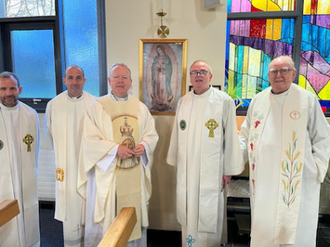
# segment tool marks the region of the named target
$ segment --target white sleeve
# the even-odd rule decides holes
[[[52,146],[53,146],[53,139],[51,129],[51,115],[52,101],[49,101],[46,107],[45,117],[44,122],[44,124],[46,135],[48,138]]]
[[[115,165],[116,161],[117,152],[119,145],[118,143],[117,145],[112,148],[101,160],[96,163],[96,164],[102,171],[106,173],[107,171]]]
[[[140,157],[141,159],[142,164],[145,168],[149,166],[150,165],[151,155],[151,151],[148,144],[145,142],[143,141],[139,144],[142,144],[144,146],[145,150],[142,156]]]
[[[330,127],[326,120],[323,112],[322,111],[318,101],[316,97],[313,97],[314,103],[313,101],[314,106],[309,108],[309,116],[308,127],[312,148],[312,154],[318,170],[318,179],[321,184],[324,179],[328,169],[330,152]]]

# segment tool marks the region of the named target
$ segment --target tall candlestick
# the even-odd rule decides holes
[[[166,38],[169,34],[169,28],[167,26],[163,25],[163,17],[167,14],[163,9],[163,0],[159,0],[159,11],[155,14],[160,17],[160,20],[161,24],[157,30],[157,35],[161,38]]]

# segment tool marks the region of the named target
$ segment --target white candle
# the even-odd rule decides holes
[[[159,0],[159,8],[162,9],[163,9],[163,0]]]

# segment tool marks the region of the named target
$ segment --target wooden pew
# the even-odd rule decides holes
[[[16,200],[4,200],[0,205],[0,227],[7,223],[9,221],[17,215],[19,214],[19,210],[18,201]]]
[[[99,247],[125,247],[133,230],[137,220],[136,212],[134,207],[123,207],[108,230],[102,240],[98,246]]]

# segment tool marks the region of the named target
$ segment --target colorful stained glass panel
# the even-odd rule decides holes
[[[267,11],[291,11],[296,10],[296,0],[228,0],[227,3],[228,13],[246,12]]]
[[[267,77],[268,65],[272,59],[280,55],[293,55],[293,48],[295,33],[295,19],[268,19],[236,20],[228,21],[227,35],[226,66],[226,72],[227,78],[226,85],[226,89],[229,94],[237,93],[233,98],[241,98],[244,102],[244,106],[248,106],[251,98],[257,93],[263,90],[269,86],[268,75]],[[303,21],[302,27],[296,31],[302,30],[300,64],[296,64],[299,68],[299,72],[298,79],[299,85],[315,94],[319,98],[321,105],[330,108],[330,0],[303,0],[303,13],[298,13],[297,16],[302,15]],[[296,0],[228,0],[228,13],[246,12],[273,11],[287,11],[296,10]]]
[[[230,33],[227,37],[227,59],[226,63],[227,75],[226,88],[228,93],[231,95],[235,93],[237,98],[243,99],[243,106],[248,106],[250,101],[256,94],[269,86],[268,73],[268,65],[273,58],[282,55],[292,55],[292,50],[295,28],[293,19],[287,19],[283,20],[279,19],[255,19],[253,20],[242,20],[228,21]]]
[[[317,95],[322,106],[330,107],[330,1],[314,0],[310,0],[308,1],[304,1],[304,11],[302,31],[302,38],[301,51],[300,66],[299,85]]]

